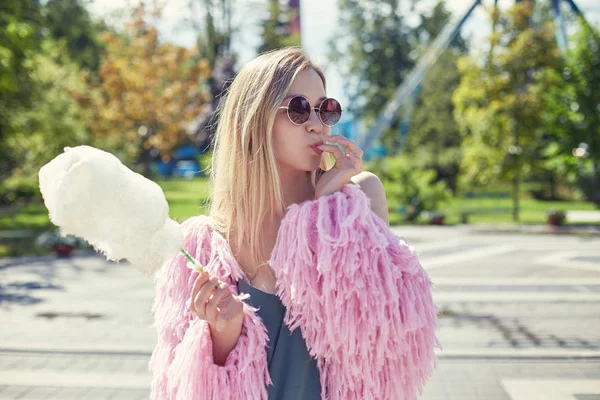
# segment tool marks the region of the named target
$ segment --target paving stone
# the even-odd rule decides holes
[[[600,246],[600,238],[586,239],[567,237],[485,234],[472,234],[461,227],[435,230],[418,227],[401,227],[396,230],[422,251],[422,259],[434,260],[451,256],[456,262],[440,264],[428,271],[433,281],[454,282],[434,287],[434,293],[495,293],[506,301],[447,301],[438,304],[443,311],[438,334],[444,348],[440,355],[439,366],[426,386],[421,400],[471,400],[510,400],[502,385],[503,380],[516,379],[597,380],[600,375],[600,356],[572,359],[567,356],[543,356],[555,351],[600,353],[600,301],[560,303],[548,301],[552,296],[600,293],[600,271],[573,268],[548,261],[540,262],[540,256],[565,250],[578,255],[578,262],[596,263],[596,258],[588,256]],[[143,388],[145,378],[149,383],[148,361],[156,340],[151,313],[154,292],[152,280],[125,265],[112,265],[96,255],[69,259],[37,258],[0,260],[0,360],[0,371],[26,371],[20,384],[2,381],[0,399],[101,399],[122,400],[149,399],[149,388]],[[113,387],[49,387],[28,379],[29,373],[70,376],[114,376]],[[515,246],[513,251],[487,257],[477,250],[502,246]],[[510,300],[512,296],[523,291],[545,299],[523,302]],[[576,400],[599,400],[596,394],[574,394]],[[539,350],[541,355],[534,357],[519,356],[519,350]],[[565,282],[574,280],[587,280],[583,286]],[[139,387],[127,383],[125,377],[133,377]],[[488,356],[494,352],[507,355],[500,357]],[[502,280],[511,280],[510,284],[498,284]],[[476,283],[468,283],[475,278],[480,280]],[[544,283],[534,284],[538,278]]]

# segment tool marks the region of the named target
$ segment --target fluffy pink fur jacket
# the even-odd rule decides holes
[[[432,299],[432,282],[420,264],[414,251],[405,241],[395,236],[383,221],[370,210],[369,200],[357,185],[348,184],[340,192],[290,207],[282,221],[270,262],[277,277],[278,295],[287,309],[285,321],[290,330],[300,328],[311,355],[317,360],[323,392],[322,400],[378,399],[408,400],[417,398],[437,364],[434,348],[441,347],[435,335],[438,310]],[[223,367],[213,364],[211,336],[206,322],[198,319],[188,309],[189,296],[197,274],[187,269],[185,256],[178,254],[158,271],[156,278],[156,297],[153,309],[159,340],[149,363],[153,374],[152,399],[223,400],[267,399],[267,385],[271,385],[266,356],[267,333],[265,327],[253,308],[245,304],[242,334]],[[210,217],[198,216],[184,221],[185,249],[205,266],[210,273],[229,283],[236,293],[236,281],[245,278],[223,236],[211,230]]]

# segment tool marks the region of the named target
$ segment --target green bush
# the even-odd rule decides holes
[[[0,184],[0,205],[6,205],[20,203],[25,203],[29,202],[35,198],[41,198],[37,177],[10,177]]]
[[[390,210],[390,223],[399,222],[417,222],[424,212],[436,211],[439,204],[451,198],[451,192],[446,183],[442,181],[435,182],[436,176],[436,171],[429,168],[416,168],[416,161],[405,155],[401,155],[378,160],[367,165],[367,169],[379,176],[385,188]],[[393,215],[399,213],[400,217]]]

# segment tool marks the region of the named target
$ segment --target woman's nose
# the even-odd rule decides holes
[[[324,126],[317,113],[318,111],[315,109],[311,109],[310,117],[306,123],[306,129],[310,132],[316,133],[320,133],[323,129]]]

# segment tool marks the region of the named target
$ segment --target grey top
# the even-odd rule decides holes
[[[268,386],[268,400],[317,400],[321,398],[320,376],[316,361],[310,355],[300,330],[296,328],[292,334],[283,320],[286,310],[278,296],[264,292],[254,287],[244,280],[239,280],[238,285],[239,292],[249,294],[251,298],[244,300],[254,307],[258,309],[257,313],[264,323],[267,330],[269,341],[267,345],[267,359],[269,372],[274,385]]]

